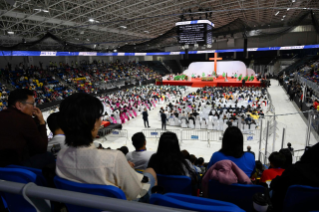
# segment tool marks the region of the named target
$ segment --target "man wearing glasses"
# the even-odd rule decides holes
[[[5,166],[11,164],[21,165],[41,169],[46,165],[54,162],[54,158],[52,154],[46,152],[48,143],[48,138],[46,132],[46,123],[43,117],[41,110],[35,106],[35,101],[33,91],[25,89],[16,89],[10,93],[8,100],[8,109],[0,112],[0,166]]]

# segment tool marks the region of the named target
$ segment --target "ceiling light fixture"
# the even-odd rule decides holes
[[[149,33],[149,31],[144,31],[145,33]]]
[[[48,13],[50,11],[43,9],[42,11],[46,13]]]
[[[89,22],[94,22],[94,19],[89,19]]]
[[[7,33],[11,35],[15,34],[14,33],[13,31],[8,31]]]
[[[91,40],[87,39],[85,40],[89,41]]]
[[[285,16],[287,15],[283,15],[283,18],[287,17]]]
[[[274,15],[276,16],[281,12],[277,11],[278,12]]]
[[[295,1],[296,0],[292,0],[293,4]]]
[[[128,27],[124,26],[120,26],[120,28],[126,29]]]
[[[287,11],[291,10],[289,9],[291,8],[287,8]]]

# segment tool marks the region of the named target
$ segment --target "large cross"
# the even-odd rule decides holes
[[[209,58],[210,62],[212,60],[214,60],[214,68],[215,74],[217,77],[217,62],[218,60],[222,60],[222,58],[218,58],[218,57],[217,53],[214,53],[214,58]]]

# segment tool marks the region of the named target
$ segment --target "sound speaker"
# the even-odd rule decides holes
[[[185,49],[185,59],[189,59],[188,53],[188,49]]]
[[[244,56],[246,59],[247,51],[247,38],[244,38]]]

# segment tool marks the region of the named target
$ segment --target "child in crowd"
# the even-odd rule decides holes
[[[272,180],[277,176],[281,176],[281,175],[285,169],[282,168],[285,163],[286,158],[285,157],[284,155],[278,152],[274,152],[272,153],[271,153],[268,159],[270,163],[270,168],[264,171],[261,177],[261,178],[260,182],[265,183]]]

